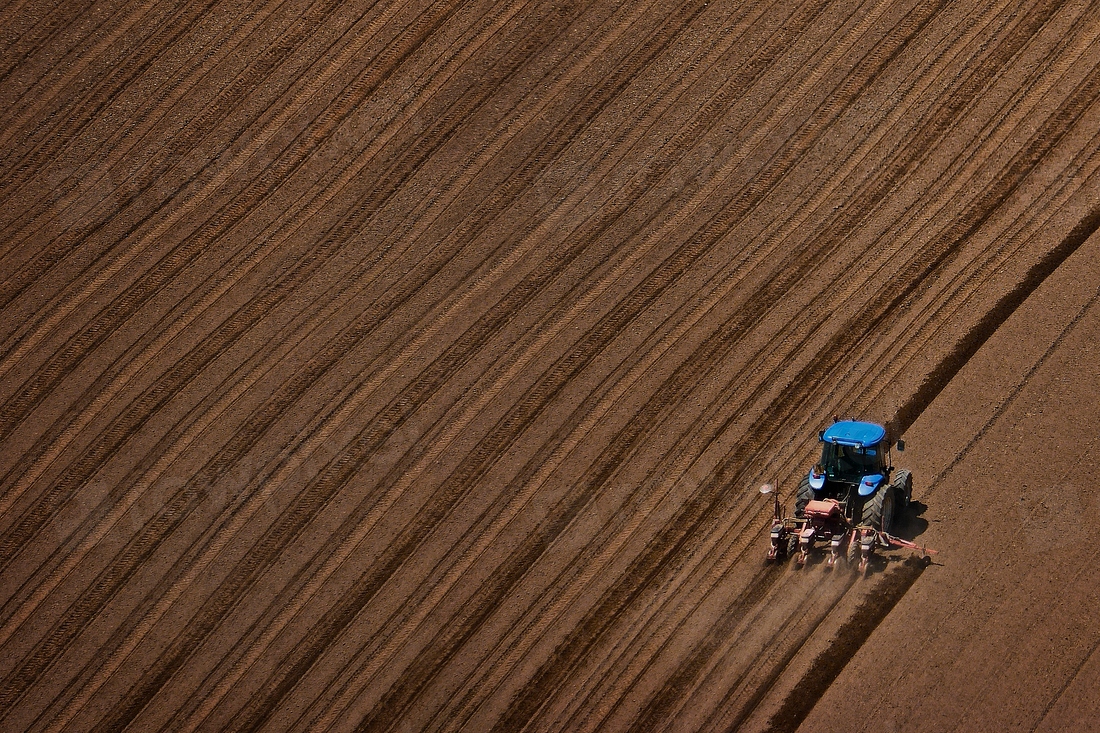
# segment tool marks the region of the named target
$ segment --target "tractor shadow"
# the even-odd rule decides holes
[[[929,523],[922,515],[928,510],[927,505],[913,499],[908,508],[895,517],[894,535],[902,539],[912,542],[927,530]]]

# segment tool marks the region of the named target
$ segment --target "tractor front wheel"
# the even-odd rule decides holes
[[[896,504],[894,486],[884,486],[868,501],[864,505],[862,519],[862,523],[882,532],[890,533],[893,527]]]

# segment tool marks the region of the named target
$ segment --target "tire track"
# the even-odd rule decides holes
[[[17,271],[8,276],[3,285],[0,309],[17,298],[78,247],[83,246],[114,222],[114,218],[123,211],[133,208],[160,184],[205,139],[257,88],[312,38],[317,28],[338,8],[338,3],[317,3],[279,37],[272,39],[264,52],[223,88],[217,97],[185,125],[180,133],[151,153],[138,171],[129,171],[119,176],[127,181],[125,195],[116,196],[121,186],[111,186],[115,195],[97,202],[97,206],[107,202],[108,208],[89,224],[51,238],[44,248]],[[39,209],[29,211],[19,218],[25,222],[19,231],[11,235],[12,247],[34,242],[42,227],[31,229],[43,208],[57,210],[54,217],[74,215],[56,201],[68,199],[74,207],[83,197],[81,189],[110,178],[112,166],[90,155],[92,159],[83,167],[85,171],[103,171],[92,183],[77,172],[61,190],[48,192],[39,202]],[[213,70],[209,70],[189,85],[185,77],[173,86],[162,85],[162,98],[153,100],[151,107],[163,109],[174,92],[195,86]],[[237,133],[227,135],[221,150],[209,155],[212,163],[236,141],[240,130],[247,128],[262,114],[260,110],[239,125]],[[116,138],[102,143],[116,159],[125,160],[127,151],[119,150]],[[189,64],[192,74],[205,66],[205,56],[199,56]],[[38,167],[27,166],[28,175],[40,175]],[[61,151],[49,150],[50,157],[59,157]],[[103,102],[106,107],[116,100],[112,97]],[[146,129],[152,127],[151,120],[144,119]],[[94,114],[89,117],[89,123],[102,115]],[[250,26],[246,26],[239,35],[249,31]],[[120,87],[120,93],[128,87],[128,83]],[[76,140],[76,132],[67,139]]]
[[[765,352],[769,350],[769,348],[773,348],[774,344],[770,343],[768,347],[762,348],[760,353]],[[730,379],[730,382],[738,382],[741,378]],[[773,374],[773,379],[779,379],[779,374]],[[814,237],[811,239],[821,239],[821,237]],[[728,338],[726,337],[718,337],[721,339]],[[794,349],[795,351],[800,349],[801,347]],[[749,363],[756,359],[751,359]],[[703,379],[701,377],[696,379]],[[803,348],[805,345],[803,342]],[[674,452],[679,452],[677,451],[671,451]]]
[[[26,39],[28,43],[34,40],[33,30],[46,22],[50,15],[58,6],[56,1],[48,8],[45,3],[37,3],[30,9],[26,10],[27,0],[14,0],[0,9],[0,45],[0,60],[17,53],[17,44],[20,39]],[[0,66],[6,76],[12,69]],[[7,61],[0,61],[1,65]],[[13,62],[12,67],[18,65]]]
[[[647,422],[649,421],[647,420],[640,420],[638,421],[633,421],[639,424]],[[560,513],[556,510],[552,513],[556,515]],[[424,665],[427,666],[431,666],[429,665]]]
[[[648,420],[637,420],[638,423],[647,423],[650,421]]]
[[[183,195],[183,189],[199,177],[207,175],[222,154],[228,150],[243,147],[234,133],[220,148],[211,152],[210,162],[198,171],[183,171],[184,183],[165,201],[157,199],[157,183],[165,177],[167,168],[173,159],[181,159],[177,167],[185,164],[182,153],[196,147],[218,123],[243,105],[236,99],[250,88],[260,88],[264,75],[276,71],[283,57],[295,60],[302,48],[311,48],[308,42],[316,32],[308,25],[302,26],[308,18],[299,18],[291,28],[292,40],[279,39],[267,48],[264,64],[254,63],[229,83],[231,92],[224,92],[206,108],[200,117],[204,124],[188,124],[181,138],[174,139],[165,151],[157,151],[138,173],[130,194],[120,207],[113,205],[103,216],[104,225],[117,226],[111,220],[112,213],[126,206],[134,207],[145,198],[154,198],[150,205],[159,210]],[[268,125],[268,130],[288,126],[289,119],[314,101],[313,94],[330,82],[325,79],[338,73],[351,62],[362,64],[370,60],[358,58],[346,49],[319,75],[309,75],[309,85],[276,116],[282,123]],[[352,43],[353,47],[364,46],[375,37],[370,28],[364,28],[360,38],[348,41],[345,36],[354,35],[354,29],[367,24],[367,19],[361,19],[334,41],[329,48],[310,52],[322,58],[341,43]],[[376,30],[383,24],[376,19],[385,20],[405,7],[408,3],[394,3],[373,21]],[[243,128],[268,115],[268,111],[259,109],[237,126]],[[71,234],[69,238],[88,236],[81,232]],[[336,3],[328,9],[335,11],[340,9]]]
[[[498,729],[512,729],[530,718],[550,690],[556,689],[567,670],[572,668],[609,626],[619,611],[629,604],[683,553],[687,536],[704,534],[702,523],[711,523],[721,502],[719,488],[737,479],[755,454],[751,439],[740,446],[704,485],[703,490],[690,500],[657,540],[634,562],[623,578],[643,578],[631,588],[628,581],[619,580],[575,630],[559,646],[552,658],[527,685],[498,724]],[[960,221],[910,261],[909,265],[895,281],[899,288],[885,288],[855,319],[851,319],[793,382],[791,391],[773,404],[769,414],[785,416],[798,399],[810,397],[822,375],[830,374],[841,361],[835,354],[845,354],[868,333],[878,330],[890,311],[890,306],[901,302],[909,291],[945,264],[960,239],[973,232],[1021,181],[1039,159],[1067,129],[1075,104],[1075,100],[1064,105],[1032,139],[1026,149],[1015,156],[1008,168],[967,211]],[[772,434],[777,418],[764,416],[748,435]],[[1094,91],[1093,84],[1087,82],[1075,97],[1086,98]]]
[[[917,330],[926,332],[925,341],[930,341],[941,324],[947,322],[950,316],[937,316],[931,305],[926,305],[920,314],[910,318],[911,326],[892,338],[900,347],[881,352],[872,367],[863,371],[869,374],[899,373],[904,367],[897,364],[904,358],[904,365],[924,349],[923,343],[915,340]],[[980,289],[982,281],[989,279],[990,262],[997,260],[1007,262],[1019,251],[1021,235],[1017,234],[1010,240],[1017,243],[1004,251],[1000,248],[991,253],[984,264],[958,268],[951,282],[960,282],[951,293],[938,295],[941,303],[950,303],[954,313],[964,312],[972,296]],[[998,118],[997,122],[988,124],[980,135],[981,143],[972,147],[992,151],[1007,144],[1012,137],[1014,120],[1017,125],[1036,110],[1043,109],[1041,101],[1029,108],[1018,106],[1026,86],[1003,105],[1011,112]],[[1068,38],[1063,38],[1054,52],[1060,55],[1060,60],[1046,71],[1052,78],[1041,83],[1038,72],[1031,78],[1029,97],[1039,100],[1056,83],[1057,79],[1070,69],[1087,43],[1081,42],[1070,56],[1063,53],[1070,42]],[[965,162],[956,164],[970,166],[962,168],[949,167],[929,187],[930,191],[944,190],[939,198],[947,200],[964,197],[966,189],[956,181],[967,181],[975,176],[979,166]],[[926,225],[916,219],[916,211],[927,210],[918,204],[910,207],[909,225],[897,224],[897,234],[886,235],[895,240],[913,240]],[[1051,189],[1042,194],[1053,201],[1047,207],[1058,211],[1063,204],[1054,202],[1060,189]],[[862,389],[857,385],[848,391],[862,394]],[[934,207],[935,201],[929,197],[926,207]],[[977,151],[972,158],[980,159],[984,156]],[[1063,182],[1062,189],[1071,183],[1068,179]],[[1032,224],[1033,229],[1042,229],[1040,224]],[[1032,207],[1044,206],[1040,201]],[[891,429],[898,427],[891,421]],[[862,404],[871,404],[865,399]]]
[[[1030,108],[1018,107],[1018,102],[1024,93],[1023,89],[1006,102],[1003,107],[1010,110],[1009,114],[998,117],[997,123],[990,122],[980,135],[981,142],[972,148],[985,147],[989,152],[1007,144],[1013,134],[1011,128],[1014,120],[1018,122],[1041,106]],[[943,200],[962,199],[965,195],[965,182],[976,176],[979,166],[973,162],[957,161],[941,173],[939,179],[928,186],[929,191],[945,191],[938,197]],[[918,218],[918,213],[935,207],[936,201],[928,196],[924,202],[911,205],[905,217],[909,224],[899,223],[894,229],[895,233],[883,236],[898,241],[914,241],[921,229],[928,226]],[[983,266],[958,267],[955,279],[964,277],[972,293],[979,287],[975,283],[983,279]],[[882,374],[899,356],[889,349],[874,357],[876,367],[861,370],[868,374]],[[940,317],[939,322],[927,308],[922,315],[911,317],[910,322],[931,334],[937,329],[930,324],[946,321],[946,317]],[[908,354],[907,360],[923,348],[916,342],[899,336],[895,340],[904,345],[903,352]],[[1049,70],[1054,77],[1069,68],[1074,57],[1065,57]],[[959,299],[962,290],[956,288],[952,296],[942,295],[943,302],[965,303],[970,296]],[[1045,82],[1040,88],[1047,91],[1054,84],[1054,79]],[[863,365],[863,360],[854,360],[845,374],[852,372],[856,363]],[[1010,256],[999,250],[995,255],[1003,259]],[[977,151],[971,158],[981,160],[984,156]],[[1036,98],[1043,96],[1033,90],[1028,96]],[[857,386],[849,390],[858,393],[862,390]],[[961,304],[954,308],[957,312],[965,306]],[[1058,43],[1063,49],[1068,40]],[[1039,83],[1037,78],[1032,78],[1031,84]],[[871,404],[865,399],[862,404]],[[893,371],[900,371],[895,365]]]
[[[362,84],[355,94],[326,109],[326,124],[311,133],[311,139],[303,141],[296,140],[286,156],[273,163],[259,176],[248,184],[244,192],[222,207],[193,234],[162,258],[157,265],[100,311],[24,383],[13,398],[0,407],[0,440],[4,439],[48,393],[94,349],[197,256],[211,242],[223,237],[247,215],[249,211],[271,195],[282,181],[301,167],[318,145],[322,136],[326,136],[375,88],[375,84]],[[398,55],[403,62],[446,17],[442,12],[434,16],[422,17],[417,22],[417,31]],[[418,168],[428,153],[423,145],[418,156],[410,156]]]
[[[659,535],[619,578],[597,605],[557,648],[535,677],[527,684],[493,728],[500,730],[517,730],[529,724],[535,713],[562,683],[566,664],[572,669],[631,602],[639,602],[640,595],[647,587],[658,584],[657,573],[679,564],[679,560],[688,550],[686,544],[689,537],[704,535],[706,528],[695,524],[727,514],[719,504],[722,499],[720,488],[741,482],[744,477],[739,472],[736,476],[713,478],[704,485],[710,490],[704,495],[690,498]],[[749,456],[735,462],[740,466],[751,466],[752,458],[759,457],[765,446],[757,446],[755,450],[738,447],[737,451]],[[757,421],[757,430],[746,431],[749,436],[760,434],[760,423],[770,420],[766,417]]]
[[[15,704],[39,678],[50,670],[53,664],[63,652],[84,629],[89,620],[97,616],[119,589],[133,577],[142,563],[175,531],[204,497],[202,492],[190,489],[177,495],[162,511],[125,545],[110,565],[100,572],[88,590],[81,594],[77,602],[52,627],[45,638],[36,644],[26,659],[0,682],[0,723],[11,712]]]
[[[326,109],[307,131],[286,142],[281,157],[247,185],[243,194],[239,194],[231,203],[238,217],[246,213],[254,194],[262,201],[278,188],[282,181],[304,163],[326,137],[347,120],[360,101],[367,98],[419,49],[450,15],[441,10],[434,15],[420,16],[406,30],[398,42],[388,46],[365,76],[348,82],[339,101]],[[30,325],[31,333],[25,334],[0,363],[1,377],[47,334],[109,280],[130,264],[145,248],[131,247],[102,269],[81,292]],[[304,107],[311,95],[327,77],[322,73],[267,125],[264,132],[247,142],[231,162],[219,167],[213,176],[198,183],[200,190],[189,193],[192,202],[204,201],[235,174],[262,148],[272,143],[283,126]],[[193,208],[193,204],[168,213],[150,229],[140,235],[141,245],[161,238]],[[328,66],[333,72],[355,56],[358,46],[351,46]],[[193,240],[218,227],[208,221],[189,237]],[[144,224],[130,226],[120,241],[136,235]],[[298,207],[292,205],[288,217],[296,212]],[[215,222],[222,210],[214,211]],[[463,2],[455,2],[451,12]]]
[[[258,86],[261,79],[268,75],[298,46],[306,42],[314,27],[323,20],[329,8],[319,7],[313,16],[299,19],[297,37],[275,45],[260,62],[252,65],[230,85],[229,90],[220,96],[220,100],[226,102],[226,108],[218,110],[223,118],[235,107],[229,100],[244,95],[247,88]],[[74,250],[80,242],[86,243],[104,228],[115,225],[110,212],[88,230],[74,231],[57,238],[34,260],[23,268],[15,279],[5,283],[4,291],[12,299],[23,293],[25,288],[34,284],[50,269]],[[135,181],[137,188],[115,211],[125,209],[154,187],[168,172],[168,164],[175,158],[183,158],[183,150],[169,143],[163,148],[165,156],[154,156],[152,172]],[[196,125],[183,137],[188,145],[202,139],[220,119],[212,116],[206,125]],[[132,260],[138,251],[129,252],[128,260]],[[93,266],[100,261],[96,257],[88,266]],[[128,234],[134,231],[133,225]]]
[[[997,329],[1007,320],[1032,292],[1090,237],[1100,226],[1100,209],[1091,212],[1049,253],[1030,268],[1023,280],[999,299],[965,335],[950,353],[936,365],[926,378],[917,392],[898,408],[895,418],[902,432],[908,428]],[[970,441],[971,445],[977,440],[977,436]]]
[[[843,231],[857,227],[858,223],[853,220],[843,220],[843,223],[837,223],[835,215],[832,221],[825,230],[805,234],[806,241],[840,239]],[[809,211],[821,208],[828,197],[828,189],[818,189],[813,200],[797,208],[805,213],[799,219],[806,219]],[[787,239],[800,228],[802,222],[794,220],[780,228],[780,241]],[[857,166],[859,153],[849,157],[847,166],[842,171],[843,175],[849,175]],[[881,133],[870,139],[861,145],[864,153],[877,145],[876,140],[881,138]],[[778,345],[778,336],[761,349],[758,354],[774,350]],[[902,112],[894,112],[883,127],[895,124],[902,117]],[[721,340],[734,337],[732,333],[718,335],[714,338]],[[781,272],[793,266],[789,263],[779,266],[776,270]],[[874,207],[874,200],[859,207],[850,207],[861,210],[865,207]],[[739,372],[740,376],[727,380],[731,383],[741,380],[745,372]],[[764,317],[758,315],[755,319],[759,320]],[[805,310],[812,310],[812,306],[808,306]],[[832,258],[828,254],[825,259]],[[719,403],[724,398],[718,398]],[[703,379],[703,375],[696,378]],[[944,65],[950,65],[949,61]]]
[[[163,145],[151,141],[154,151],[141,150],[141,144],[159,124],[166,128],[167,112],[185,107],[182,102],[188,92],[195,92],[198,83],[217,71],[219,62],[234,54],[241,56],[240,44],[234,46],[230,32],[209,43],[201,53],[190,54],[181,68],[167,75],[168,79],[179,79],[179,84],[161,83],[147,97],[127,86],[111,102],[106,114],[125,105],[128,99],[142,98],[134,103],[147,112],[105,131],[92,129],[75,139],[53,146],[50,165],[34,169],[34,176],[23,185],[15,212],[0,227],[0,237],[4,242],[0,256],[11,263],[5,278],[21,271],[35,256],[42,245],[32,243],[38,240],[73,239],[75,222],[86,232],[102,229],[103,217],[97,213],[106,205],[115,215],[122,211],[117,196],[131,194],[134,169],[121,169],[121,160],[138,161],[163,150]],[[229,23],[242,44],[268,16],[263,13],[254,13],[244,24]],[[161,66],[172,66],[173,50],[169,50],[163,59],[135,81],[140,85],[144,79],[153,77]],[[202,34],[202,28],[211,24],[210,17],[204,17],[191,36]],[[87,237],[79,253],[89,259]],[[157,185],[163,187],[168,176],[156,177]],[[71,169],[67,164],[74,156],[80,161]],[[88,150],[90,139],[98,143],[93,150]],[[55,185],[34,185],[46,179]],[[123,146],[132,132],[131,144]],[[85,150],[76,149],[82,141]],[[187,37],[178,44],[186,45]]]
[[[279,553],[338,488],[348,480],[363,457],[377,449],[383,439],[408,418],[407,405],[418,403],[415,394],[409,399],[404,393],[391,403],[391,407],[375,422],[381,426],[360,437],[355,454],[345,454],[326,470],[319,481],[314,482],[301,493],[293,506],[278,519],[276,524],[234,570],[200,611],[199,622],[190,622],[182,637],[177,637],[168,653],[161,655],[152,674],[148,674],[137,692],[132,691],[127,697],[131,702],[123,708],[126,718],[117,712],[98,726],[102,730],[118,730],[139,711],[135,709],[152,696],[154,683],[159,688],[183,662],[185,658],[216,625],[268,562]],[[460,353],[468,350],[454,349]]]
[[[742,716],[741,722],[744,722],[744,716]],[[941,302],[945,302],[946,301],[942,298],[941,297]],[[790,707],[790,703],[791,701],[788,702],[788,707]],[[1073,239],[1072,237],[1071,239]],[[815,697],[814,699],[816,699]]]
[[[875,369],[871,373],[891,370],[898,373],[909,366],[925,345],[936,339],[938,327],[954,318],[963,318],[986,283],[1000,276],[1007,277],[1009,265],[1028,253],[1022,251],[1031,238],[1018,229],[1016,233],[1006,239],[1010,244],[994,252],[987,251],[988,258],[966,270],[961,270],[939,297],[941,306],[926,305],[897,341],[898,347],[877,357]],[[1084,241],[1073,243],[1079,236],[1086,236],[1092,214],[1073,228],[1067,237],[1050,252],[1038,260],[1022,279],[995,303],[977,323],[969,326],[957,346],[963,353],[974,348],[974,339],[985,340],[999,325],[1002,316],[1010,315],[1027,297],[1024,293],[1042,272],[1053,266],[1047,275],[1057,267],[1066,247],[1076,248]],[[900,406],[890,424],[907,428],[915,418],[910,404],[927,400],[928,405],[935,397],[920,396],[943,379],[944,374],[966,362],[950,356],[948,361],[957,363],[954,368],[941,361],[926,377],[919,390]],[[1065,190],[1077,179],[1068,175],[1059,189],[1045,191],[1043,199],[1032,205],[1032,215],[1041,211],[1059,212],[1064,208],[1059,203],[1047,201],[1047,196],[1065,198],[1073,194]],[[1026,226],[1039,230],[1046,227],[1056,214],[1052,213],[1041,223],[1023,219],[1025,212],[1020,214],[1014,225],[1022,228]],[[1088,161],[1095,172],[1096,152],[1092,151]],[[900,410],[905,410],[906,418],[899,421]],[[947,315],[939,314],[948,309]]]
[[[356,591],[339,602],[313,632],[321,640],[315,641],[300,655],[310,664],[333,636],[349,622],[420,544],[431,530],[469,490],[470,486],[480,478],[510,444],[519,426],[527,425],[546,408],[550,401],[626,324],[630,322],[682,273],[690,257],[684,256],[662,266],[661,271],[644,287],[635,290],[615,312],[587,334],[581,346],[555,365],[548,376],[544,376],[520,403],[484,438],[472,454],[462,461],[449,482],[457,485],[443,487],[418,514],[413,523],[405,527],[396,542],[386,549],[367,581],[360,583]],[[361,726],[372,730],[377,724],[372,713]],[[391,699],[381,704],[382,711],[394,705]],[[389,727],[387,722],[378,726],[382,729]]]
[[[1055,707],[1059,705],[1069,690],[1080,678],[1083,671],[1094,658],[1100,648],[1100,638],[1093,642],[1087,653],[1083,655],[1080,661],[1053,694],[1030,729],[1030,733],[1034,733],[1042,727],[1044,722],[1049,716]],[[1080,573],[1088,566],[1082,565]]]
[[[1067,242],[1072,242],[1076,241],[1080,237],[1082,232],[1088,231],[1090,228],[1095,230],[1097,223],[1100,219],[1095,220],[1091,221],[1087,225],[1083,225],[1078,227],[1077,236],[1071,237],[1067,239]],[[1044,263],[1041,265],[1036,265],[1036,269],[1045,272],[1049,275],[1049,272],[1053,272],[1053,267],[1047,271],[1048,263]],[[1061,122],[1066,118],[1058,119],[1057,118],[1063,117],[1056,114],[1055,118],[1056,118],[1055,122],[1057,122],[1051,126],[1057,130],[1061,125],[1056,123]],[[1005,180],[1012,180],[1015,176],[1011,175],[1005,176]],[[1073,109],[1077,107],[1070,102],[1069,108]],[[1032,278],[1028,278],[1023,282],[1028,283],[1033,279]],[[1091,93],[1087,91],[1083,93],[1087,96]],[[991,313],[996,313],[997,309],[995,307]],[[994,187],[993,190],[998,190],[999,187]],[[1039,133],[1041,134],[1036,136],[1042,136],[1044,133]],[[1085,234],[1085,238],[1087,238],[1089,234]],[[1086,85],[1086,87],[1091,87],[1091,85]],[[1085,241],[1082,238],[1081,241]],[[909,588],[906,585],[905,588]],[[1006,297],[1011,297],[1010,295]],[[782,730],[787,730],[786,728]],[[1056,135],[1059,133],[1055,133]]]
[[[760,701],[755,699],[762,688],[774,686],[774,670],[785,668],[797,653],[805,639],[815,633],[857,583],[856,577],[849,574],[846,578],[829,579],[844,586],[839,590],[821,583],[810,589],[776,629],[764,639],[745,639],[761,651],[758,659],[750,663],[738,673],[717,705],[718,711],[707,718],[707,729],[740,730],[748,716],[744,711],[745,707],[756,708]],[[686,704],[684,700],[677,701],[668,698],[675,686],[666,685],[661,691],[662,695],[652,698],[643,718],[632,721],[631,730],[644,730],[644,724],[663,720],[667,726],[672,719],[670,714]],[[747,692],[750,698],[749,703],[737,712],[743,717],[734,725],[717,724],[715,720],[723,710],[730,707],[734,698],[743,697]],[[682,686],[679,693],[688,695],[699,671],[681,667],[669,681]],[[714,652],[730,643],[714,639]],[[757,612],[763,615],[767,611],[762,608]],[[695,654],[694,661],[701,661]]]
[[[292,536],[296,533],[292,532],[290,532],[289,528],[287,531],[288,532],[287,537]],[[294,524],[293,521],[292,524]],[[109,725],[111,724],[109,723],[108,723]],[[295,526],[297,526],[296,524]],[[316,505],[316,502],[315,503]],[[318,505],[319,507],[319,504]]]
[[[977,165],[972,165],[970,170],[964,168],[956,170],[952,168],[942,173],[938,183],[930,186],[928,190],[937,190],[940,185],[954,191],[960,199],[965,195],[965,187],[956,181],[964,181],[977,174]],[[896,226],[897,234],[889,235],[894,239],[902,239],[913,240],[921,228],[927,226],[916,218],[919,211],[927,210],[918,205],[912,205],[906,215],[909,220],[908,229],[900,224]],[[1000,59],[999,63],[1007,64],[1010,57],[1018,52],[1018,44],[1013,44],[1008,53],[1002,53],[995,57]],[[956,99],[963,98],[967,95],[973,93],[974,85],[970,84],[968,89],[964,88],[963,94],[954,95]],[[990,142],[991,138],[983,140],[982,145],[993,146],[1000,144],[995,141]],[[1010,135],[1010,131],[1005,131],[1001,136],[1006,139]],[[933,207],[935,202],[929,199],[926,206]],[[1017,117],[1029,111],[1012,113]],[[968,277],[972,279],[978,276],[976,271]],[[1001,127],[1005,127],[1007,122],[997,123]],[[1016,103],[1010,102],[1004,106],[1011,107]],[[943,199],[950,199],[950,196],[942,196]],[[880,362],[886,356],[879,356]],[[987,128],[986,136],[991,134]],[[975,155],[975,159],[982,156]],[[915,346],[910,350],[916,350]]]
[[[993,211],[1004,203],[1045,155],[1052,150],[1085,110],[1093,103],[1100,89],[1100,78],[1093,75],[1084,79],[1073,92],[1048,118],[1037,133],[1011,159],[1006,172],[986,187],[978,201],[968,206],[964,214],[953,227],[937,238],[931,248],[938,250],[936,266],[948,257],[949,251],[948,243],[960,241],[971,236],[986,222]],[[982,320],[928,378],[925,385],[898,411],[898,423],[902,433],[946,385],[947,375],[953,376],[991,334],[1040,283],[1094,231],[1100,219],[1094,213],[1085,218],[1056,249],[1033,268],[1027,278],[1001,300]],[[898,302],[915,291],[921,277],[903,290]],[[927,273],[932,267],[925,267]]]
[[[332,366],[348,350],[378,325],[378,320],[366,319],[359,324],[357,332],[353,330],[351,339],[344,335],[344,341],[330,345],[328,352],[329,359],[315,359],[306,367],[315,369],[313,375],[303,379],[300,374],[294,381],[295,389],[290,390],[290,397],[286,399],[286,391],[282,395],[284,399],[276,399],[268,402],[268,408],[275,404],[275,409],[266,409],[266,418],[260,421],[262,425],[268,426],[287,409],[303,392],[305,387],[319,379],[319,375]],[[205,469],[208,483],[212,483],[231,469],[232,465],[253,446],[261,433],[265,431],[266,427],[254,430],[245,430],[237,434],[236,450],[224,451]],[[224,410],[224,403],[233,399],[244,391],[238,388],[232,393],[230,400],[223,400],[222,406],[214,409],[219,413]],[[407,297],[399,293],[390,300],[390,305]],[[431,276],[430,272],[425,278],[409,292],[419,289]],[[192,431],[190,437],[186,436],[181,442],[190,443],[197,433]],[[250,384],[255,382],[256,376],[251,374],[245,381]],[[43,595],[40,588],[36,596],[40,602]],[[391,371],[396,368],[396,364],[391,364],[386,368]],[[86,553],[86,549],[75,554],[82,557]],[[71,568],[74,561],[70,559],[66,564]],[[119,512],[117,507],[111,510],[116,516]],[[132,503],[132,499],[125,502],[124,508]],[[317,362],[324,365],[318,371]],[[410,352],[401,358],[407,359]],[[357,275],[351,280],[359,280]],[[204,425],[210,422],[204,419]]]
[[[630,725],[630,730],[643,731],[655,731],[669,722],[669,712],[679,707],[691,691],[701,667],[718,652],[719,648],[731,646],[727,640],[750,614],[758,615],[762,612],[761,605],[781,575],[780,568],[765,569],[754,577],[746,589],[737,595],[736,600],[718,619],[707,632],[686,663],[682,663],[651,698],[646,706]],[[769,640],[768,644],[758,644],[763,648],[772,648],[775,641],[795,620],[795,615],[791,614]],[[596,726],[597,731],[615,711],[614,703]],[[740,682],[750,674],[750,668],[745,668],[732,689],[740,688]],[[586,725],[586,730],[592,730],[592,725]]]
[[[1089,213],[1054,250],[1032,267],[1022,281],[998,301],[950,354],[939,363],[926,384],[931,382],[931,388],[922,387],[917,396],[905,405],[924,403],[926,408],[948,383],[938,384],[948,374],[954,376],[988,339],[1043,282],[1090,237],[1100,228],[1100,207]],[[947,466],[929,480],[925,495],[930,496],[941,482],[970,451],[1014,400],[1032,376],[1046,361],[1076,325],[1088,309],[1100,296],[1099,291],[1059,335],[1036,363],[1032,365],[1010,394],[1001,400],[991,417],[974,435]],[[910,426],[919,415],[910,409],[904,413]],[[926,395],[934,390],[935,394],[930,398]]]

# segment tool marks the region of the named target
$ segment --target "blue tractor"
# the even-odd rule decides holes
[[[892,467],[891,447],[904,450],[904,441],[891,442],[884,427],[876,424],[851,420],[839,420],[820,433],[822,451],[820,460],[801,481],[796,495],[794,516],[786,518],[782,516],[777,497],[768,560],[776,560],[793,552],[796,542],[801,551],[797,559],[800,566],[805,564],[816,541],[828,542],[832,550],[826,564],[832,568],[842,555],[851,561],[861,554],[860,570],[864,570],[876,546],[911,545],[891,535],[899,512],[909,506],[912,496],[912,477],[908,470]]]
[[[822,458],[801,481],[796,498],[795,517],[805,516],[807,504],[813,500],[833,499],[838,501],[847,520],[890,533],[897,510],[908,507],[912,494],[912,479],[909,470],[893,468],[891,461],[891,443],[886,438],[886,429],[878,424],[847,420],[835,422],[820,434]],[[897,441],[898,451],[904,451],[904,441]]]

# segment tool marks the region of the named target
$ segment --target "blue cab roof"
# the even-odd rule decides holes
[[[854,421],[840,421],[834,423],[823,432],[822,440],[826,442],[834,442],[845,445],[867,447],[877,444],[885,437],[885,428],[877,424]]]

